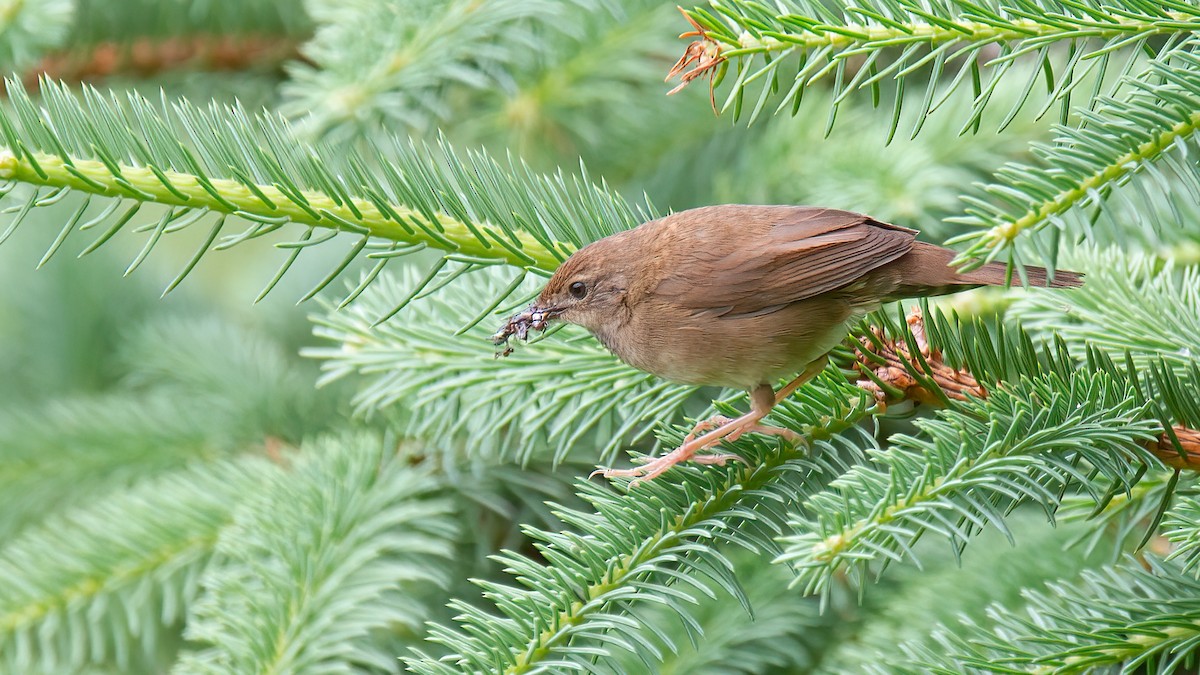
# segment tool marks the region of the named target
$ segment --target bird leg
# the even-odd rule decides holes
[[[751,411],[734,419],[718,416],[699,422],[688,435],[681,446],[670,452],[641,466],[628,469],[599,469],[591,475],[600,474],[607,478],[620,477],[633,477],[630,488],[635,487],[637,483],[654,479],[678,463],[691,460],[701,464],[711,464],[722,465],[731,460],[746,462],[742,457],[730,453],[697,455],[699,451],[713,447],[724,440],[733,441],[746,432],[755,432],[777,435],[794,440],[800,437],[790,430],[759,424],[773,407],[823,370],[828,360],[824,357],[812,363],[796,378],[776,394],[769,385],[763,384],[750,391]],[[702,431],[706,431],[703,435],[695,436]]]
[[[736,441],[743,433],[757,433],[780,436],[792,441],[798,440],[801,436],[789,429],[762,424],[753,424],[752,426],[739,428],[726,435],[723,440],[730,442]],[[698,433],[733,423],[733,419],[721,415],[717,415],[705,420],[698,422],[684,440],[685,445],[693,441]],[[699,464],[714,464],[722,466],[728,461],[732,460],[748,464],[746,460],[738,455],[730,453],[714,453],[710,454],[697,454],[690,459]]]

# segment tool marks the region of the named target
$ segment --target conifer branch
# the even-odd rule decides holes
[[[1172,435],[1169,419],[1194,419],[1197,403],[1187,395],[1188,387],[1164,368],[1141,374],[1120,369],[1100,351],[1090,348],[1083,363],[1071,356],[1064,342],[1039,350],[1024,332],[976,322],[964,325],[927,311],[918,331],[878,313],[875,317],[895,340],[886,343],[878,332],[863,331],[857,361],[858,373],[871,380],[876,394],[894,398],[907,395],[949,406],[935,419],[917,420],[920,436],[897,435],[872,464],[853,467],[826,491],[811,498],[804,516],[797,515],[781,561],[793,565],[806,592],[828,595],[833,576],[844,572],[860,583],[890,564],[914,557],[913,544],[929,531],[947,538],[956,557],[978,531],[991,526],[1010,536],[1005,517],[1021,503],[1037,504],[1051,520],[1068,492],[1081,492],[1100,510],[1116,494],[1130,491],[1149,469],[1163,470],[1164,439]]]
[[[197,594],[195,581],[216,542],[219,530],[229,522],[236,499],[273,470],[268,463],[255,457],[233,462],[187,468],[139,484],[52,517],[0,546],[0,662],[10,672],[64,672],[110,661],[122,670],[152,659],[158,644]]]
[[[906,401],[940,405],[947,401],[966,401],[971,398],[986,399],[988,392],[967,369],[950,367],[945,361],[941,352],[930,347],[925,335],[923,315],[919,307],[914,307],[906,320],[908,330],[913,337],[919,352],[919,356],[909,352],[909,345],[904,339],[887,336],[879,326],[870,326],[871,338],[860,337],[856,369],[866,376],[858,381],[859,386],[874,394],[881,406]],[[1188,428],[1180,424],[1173,424],[1169,431],[1163,430],[1155,439],[1146,441],[1146,448],[1169,467],[1200,472],[1200,430]]]
[[[861,1],[838,8],[810,0],[784,0],[773,7],[751,0],[712,0],[712,12],[699,7],[683,13],[696,30],[683,35],[697,37],[672,73],[684,72],[684,83],[707,73],[723,75],[729,63],[736,63],[738,74],[721,110],[743,111],[743,98],[756,82],[764,83],[749,118],[754,121],[770,98],[781,98],[774,112],[797,108],[806,88],[822,79],[832,77],[835,101],[829,123],[833,123],[838,103],[854,92],[868,88],[877,99],[881,81],[891,78],[903,89],[903,81],[925,66],[932,70],[913,137],[920,131],[924,117],[946,101],[951,93],[970,81],[976,104],[965,128],[978,128],[981,115],[999,81],[1010,73],[1021,55],[1037,54],[1038,69],[1047,74],[1048,106],[1056,100],[1068,105],[1070,91],[1088,74],[1104,75],[1112,52],[1132,54],[1153,35],[1187,36],[1200,28],[1200,10],[1180,2],[1164,6],[1136,2],[1038,0],[1034,3],[945,1],[936,3]],[[1037,80],[1030,79],[1025,95],[1001,125],[1005,127],[1028,98]],[[1049,48],[1059,42],[1069,42],[1072,49],[1057,53]],[[897,101],[889,138],[895,131],[901,105]],[[853,57],[866,57],[864,63],[846,68]],[[999,46],[999,54],[984,55],[984,47]],[[894,58],[879,58],[888,50],[901,50]]]
[[[309,7],[321,25],[314,39],[304,47],[304,55],[315,66],[294,68],[291,81],[283,88],[287,100],[282,110],[301,126],[308,137],[344,140],[372,136],[378,128],[425,132],[448,115],[447,94],[456,88],[479,89],[507,86],[513,63],[532,51],[543,48],[537,32],[568,30],[577,22],[574,13],[604,11],[603,3],[555,2],[543,0],[453,0],[449,2],[413,4],[401,13],[388,4],[374,3],[312,2]]]
[[[185,656],[176,666],[175,673],[271,673],[394,668],[395,656],[381,652],[370,638],[374,631],[418,628],[427,611],[419,600],[423,587],[444,585],[445,562],[452,552],[450,541],[456,534],[446,501],[432,497],[438,485],[428,472],[409,465],[386,440],[362,435],[318,441],[304,448],[287,473],[267,475],[253,495],[242,501],[215,548],[223,563],[209,568],[201,580],[205,593],[190,609],[186,637],[209,646]]]
[[[416,210],[397,204],[378,205],[360,197],[340,204],[335,197],[315,191],[286,192],[272,185],[253,184],[231,179],[207,179],[203,176],[127,165],[109,165],[101,161],[28,152],[20,159],[10,151],[0,155],[0,180],[14,180],[28,184],[67,189],[109,197],[184,207],[256,219],[279,219],[295,223],[451,251],[466,257],[503,261],[508,264],[549,271],[556,267],[560,257],[529,235],[517,234],[521,255],[496,245],[509,243],[497,229],[486,224],[472,225],[441,213],[429,218]],[[405,225],[414,220],[423,222],[419,230]]]
[[[909,643],[901,646],[909,658],[892,672],[921,673],[932,670],[954,672],[1004,671],[1049,674],[1086,672],[1111,667],[1122,672],[1142,671],[1168,673],[1193,665],[1195,645],[1200,638],[1200,602],[1200,585],[1195,578],[1183,574],[1177,565],[1148,556],[1144,564],[1130,559],[1114,566],[1085,571],[1079,579],[1051,584],[1045,589],[1026,593],[1027,604],[1021,608],[992,607],[985,621],[964,621],[957,625],[936,627],[931,645]]]
[[[1138,179],[1155,189],[1173,195],[1160,170],[1151,165],[1161,165],[1187,184],[1195,184],[1200,177],[1191,162],[1186,161],[1188,147],[1200,127],[1200,57],[1188,50],[1196,43],[1190,42],[1154,61],[1141,74],[1123,80],[1129,91],[1118,98],[1102,99],[1094,110],[1080,110],[1081,122],[1073,127],[1059,126],[1053,143],[1036,143],[1030,146],[1042,165],[1009,164],[996,173],[996,182],[982,186],[975,195],[964,196],[965,215],[950,220],[975,229],[947,243],[970,243],[955,262],[975,266],[1011,250],[1016,239],[1024,233],[1052,226],[1067,229],[1066,216],[1076,212],[1079,229],[1093,227],[1083,210],[1101,210],[1114,189]]]
[[[579,494],[596,507],[596,513],[562,509],[557,514],[580,533],[530,530],[547,565],[510,552],[498,557],[523,587],[479,582],[504,616],[487,615],[468,603],[456,602],[462,629],[433,628],[430,639],[450,647],[454,653],[440,659],[425,657],[410,661],[410,668],[419,673],[497,672],[520,673],[584,666],[591,658],[619,649],[660,661],[665,636],[637,621],[639,606],[649,602],[669,608],[687,622],[694,592],[703,592],[692,577],[702,574],[736,597],[741,595],[729,563],[711,542],[724,540],[759,554],[775,550],[772,539],[785,517],[780,507],[817,488],[842,470],[848,457],[856,462],[855,443],[871,442],[853,431],[854,424],[872,412],[863,395],[843,381],[823,380],[824,386],[777,408],[781,423],[805,435],[812,449],[740,439],[737,447],[752,463],[724,469],[679,467],[665,477],[620,495],[584,481]],[[685,430],[676,430],[667,440],[678,443]]]
[[[271,233],[293,221],[310,228],[298,241],[278,244],[292,252],[264,294],[271,289],[304,248],[320,244],[341,231],[360,237],[350,253],[306,298],[322,290],[366,250],[381,262],[426,248],[446,252],[438,266],[452,261],[474,266],[504,264],[547,276],[576,247],[648,219],[649,208],[636,209],[602,185],[591,185],[584,169],[578,178],[538,175],[514,159],[503,165],[482,153],[458,154],[443,140],[437,150],[392,138],[390,147],[371,145],[363,153],[298,142],[285,121],[268,113],[252,116],[237,107],[200,110],[184,102],[155,106],[135,94],[124,103],[85,88],[82,101],[64,87],[43,81],[44,106],[33,103],[19,83],[9,82],[8,90],[15,113],[0,112],[5,149],[0,155],[0,175],[11,196],[19,183],[47,189],[27,192],[0,239],[6,239],[32,210],[56,203],[70,190],[110,199],[109,208],[77,229],[106,228],[85,253],[109,241],[147,202],[168,206],[131,271],[162,237],[215,215],[205,243],[171,287],[175,286],[213,247],[224,248]],[[251,221],[248,231],[218,238],[229,215]],[[86,201],[63,231],[51,254],[85,216]],[[312,237],[317,228],[328,231],[326,236]]]
[[[1031,293],[1017,299],[1008,310],[1025,327],[1048,339],[1056,336],[1072,344],[1088,344],[1103,350],[1116,360],[1123,360],[1127,353],[1140,370],[1147,371],[1163,360],[1176,375],[1186,376],[1195,365],[1195,355],[1200,353],[1200,268],[1151,255],[1131,253],[1121,244],[1102,250],[1084,250],[1073,256],[1071,263],[1087,269],[1087,281],[1083,287],[1064,294]],[[1154,307],[1169,307],[1169,312],[1156,312]],[[1200,426],[1200,418],[1193,425]]]

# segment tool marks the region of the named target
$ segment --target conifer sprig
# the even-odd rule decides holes
[[[162,205],[142,251],[128,268],[133,271],[164,236],[192,226],[206,231],[201,247],[169,288],[173,288],[209,252],[268,235],[293,222],[308,227],[296,241],[276,244],[290,252],[265,295],[304,249],[326,242],[340,232],[358,238],[348,254],[307,297],[317,294],[365,252],[379,264],[427,248],[444,251],[438,266],[453,261],[474,267],[504,264],[547,275],[578,246],[646,220],[649,209],[636,209],[604,187],[591,184],[584,169],[580,178],[538,175],[515,159],[503,164],[478,151],[461,156],[442,140],[436,150],[393,138],[389,145],[356,152],[299,142],[283,119],[268,113],[251,116],[237,106],[201,109],[182,101],[156,105],[133,93],[124,100],[87,88],[81,97],[50,81],[42,84],[43,105],[35,104],[16,81],[8,84],[13,112],[0,112],[0,122],[7,151],[0,155],[0,174],[15,215],[0,236],[4,241],[34,208],[56,204],[71,190],[104,198],[81,202],[62,230],[50,254],[75,232],[95,228],[101,232],[83,251],[95,250],[125,228],[146,204]],[[234,235],[231,216],[251,224]],[[21,183],[33,190],[14,190]]]
[[[1094,110],[1079,110],[1080,122],[1073,126],[1059,126],[1052,142],[1031,144],[1037,165],[1011,163],[996,172],[994,182],[980,186],[975,195],[964,195],[964,215],[949,220],[969,226],[973,230],[946,243],[968,243],[957,262],[975,264],[1004,255],[1015,257],[1014,243],[1023,234],[1053,227],[1072,235],[1092,229],[1115,193],[1151,208],[1154,201],[1171,200],[1194,204],[1200,202],[1200,172],[1190,158],[1200,124],[1200,57],[1189,49],[1197,43],[1190,41],[1150,63],[1142,73],[1124,79],[1125,90],[1115,98],[1096,98]],[[1053,266],[1057,255],[1057,243],[1040,246],[1047,264]],[[1144,226],[1159,228],[1152,218]]]
[[[1012,120],[1041,79],[1048,95],[1043,111],[1060,101],[1064,121],[1072,91],[1082,82],[1101,82],[1110,67],[1110,55],[1123,52],[1130,59],[1154,36],[1180,37],[1200,29],[1200,10],[1182,1],[1158,4],[1137,0],[1068,2],[1060,0],[1037,0],[1033,2],[942,0],[924,4],[907,0],[862,0],[837,6],[810,0],[783,0],[771,6],[754,0],[712,0],[710,10],[699,6],[685,13],[713,56],[707,61],[710,69],[722,69],[736,62],[737,76],[721,109],[733,107],[737,115],[749,106],[752,121],[776,99],[775,113],[798,106],[806,88],[823,79],[832,78],[835,100],[828,123],[832,126],[838,104],[856,92],[869,89],[877,102],[882,82],[893,80],[897,87],[890,137],[896,130],[906,80],[923,80],[926,91],[912,135],[918,134],[927,115],[961,87],[970,86],[976,102],[964,128],[978,128],[983,112],[1000,81],[1020,71],[1013,67],[1027,54],[1037,61],[1020,100],[1001,123],[1002,127]],[[743,101],[754,85],[759,87],[757,102]],[[854,58],[866,59],[848,67]]]
[[[274,467],[261,458],[250,458],[184,468],[119,492],[97,496],[86,505],[63,512],[5,542],[0,549],[0,664],[8,672],[72,672],[91,664],[110,662],[126,672],[152,664],[163,641],[169,641],[173,625],[180,621],[199,592],[197,582],[223,528],[230,522],[237,499],[273,472]]]
[[[371,640],[373,631],[417,629],[427,612],[418,598],[427,587],[446,584],[444,563],[451,554],[455,527],[446,501],[432,496],[438,485],[429,472],[414,467],[397,455],[393,443],[364,434],[315,441],[294,457],[288,471],[265,476],[256,492],[242,501],[214,547],[222,563],[208,568],[200,581],[205,594],[189,608],[187,638],[210,646],[187,655],[174,668],[175,673],[284,672],[347,672],[357,668],[386,670],[394,666],[394,656],[378,649]]]
[[[816,490],[862,456],[858,448],[872,440],[853,425],[871,412],[866,397],[841,380],[823,380],[822,385],[780,409],[778,421],[808,437],[811,449],[744,438],[737,447],[752,464],[720,468],[681,467],[624,495],[586,481],[579,484],[580,496],[593,505],[595,512],[561,508],[556,513],[575,530],[558,533],[528,530],[547,565],[509,551],[497,557],[520,586],[479,582],[502,615],[489,614],[466,602],[454,602],[462,628],[434,627],[429,636],[454,652],[439,659],[423,656],[409,662],[412,671],[427,674],[490,672],[520,673],[586,669],[592,659],[619,650],[634,653],[650,667],[673,642],[640,617],[639,607],[651,604],[667,607],[687,624],[698,595],[712,592],[693,579],[706,578],[735,597],[743,599],[729,560],[714,543],[727,542],[761,555],[777,551],[773,541],[786,517],[787,505]],[[676,444],[682,437],[682,429],[668,438]]]
[[[1200,642],[1200,585],[1194,577],[1183,574],[1177,565],[1147,556],[1145,563],[1128,560],[1111,567],[1085,571],[1079,579],[1062,581],[1026,595],[1027,605],[1018,608],[992,607],[986,620],[936,628],[932,644],[902,645],[909,658],[888,672],[916,673],[935,672],[995,672],[999,667],[1007,672],[1072,673],[1110,668],[1115,672],[1171,673],[1194,667],[1196,643]]]

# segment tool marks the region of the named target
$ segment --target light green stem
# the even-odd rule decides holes
[[[178,566],[182,560],[199,561],[212,550],[217,536],[215,527],[212,532],[197,535],[155,551],[149,551],[140,559],[104,572],[102,575],[85,576],[74,583],[51,594],[22,606],[11,608],[6,614],[0,614],[0,635],[10,635],[33,625],[54,613],[66,611],[85,602],[89,602],[107,592],[114,592],[122,587],[136,583],[169,563]]]
[[[1037,38],[1079,39],[1090,38],[1106,39],[1121,36],[1148,35],[1200,30],[1200,22],[1190,15],[1171,13],[1162,21],[1146,21],[1123,19],[1066,27],[1042,23],[1029,19],[1008,20],[1005,27],[982,22],[956,20],[946,22],[945,26],[926,23],[908,23],[900,27],[848,23],[825,27],[821,30],[804,30],[796,32],[760,31],[762,37],[756,37],[747,31],[737,37],[737,47],[721,52],[727,58],[749,54],[782,51],[797,48],[808,50],[829,47],[838,49],[884,42],[891,44],[940,44],[959,41],[977,43],[1007,42]]]
[[[1148,161],[1160,155],[1179,138],[1191,136],[1200,128],[1200,110],[1185,120],[1159,133],[1129,152],[1114,159],[1110,163],[1070,189],[1060,192],[1014,221],[1002,223],[981,234],[981,241],[956,259],[953,264],[964,263],[981,250],[989,250],[1010,245],[1022,231],[1042,225],[1051,217],[1065,213],[1090,194],[1136,171]]]
[[[414,209],[396,204],[384,205],[394,214],[386,214],[371,201],[359,198],[340,204],[326,194],[310,190],[300,192],[304,206],[275,186],[255,185],[254,190],[233,179],[209,179],[207,187],[196,175],[161,170],[161,178],[149,167],[118,166],[119,176],[101,161],[72,159],[69,165],[58,155],[33,152],[20,159],[10,151],[0,149],[0,178],[53,187],[64,187],[88,193],[232,214],[246,214],[271,219],[283,218],[300,224],[359,233],[399,242],[422,244],[459,255],[548,272],[559,266],[561,258],[526,232],[516,232],[512,238],[494,225],[483,223],[469,225],[444,214],[439,214],[431,221]],[[564,254],[570,251],[570,245],[555,243]]]

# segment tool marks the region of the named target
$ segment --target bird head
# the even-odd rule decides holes
[[[560,320],[579,325],[594,333],[601,333],[614,324],[619,324],[627,311],[624,303],[628,286],[629,267],[618,245],[620,234],[595,242],[579,250],[559,266],[535,301],[523,311],[512,317],[506,325],[492,337],[496,345],[505,342],[512,334],[523,340],[530,329],[545,330],[551,321]]]

